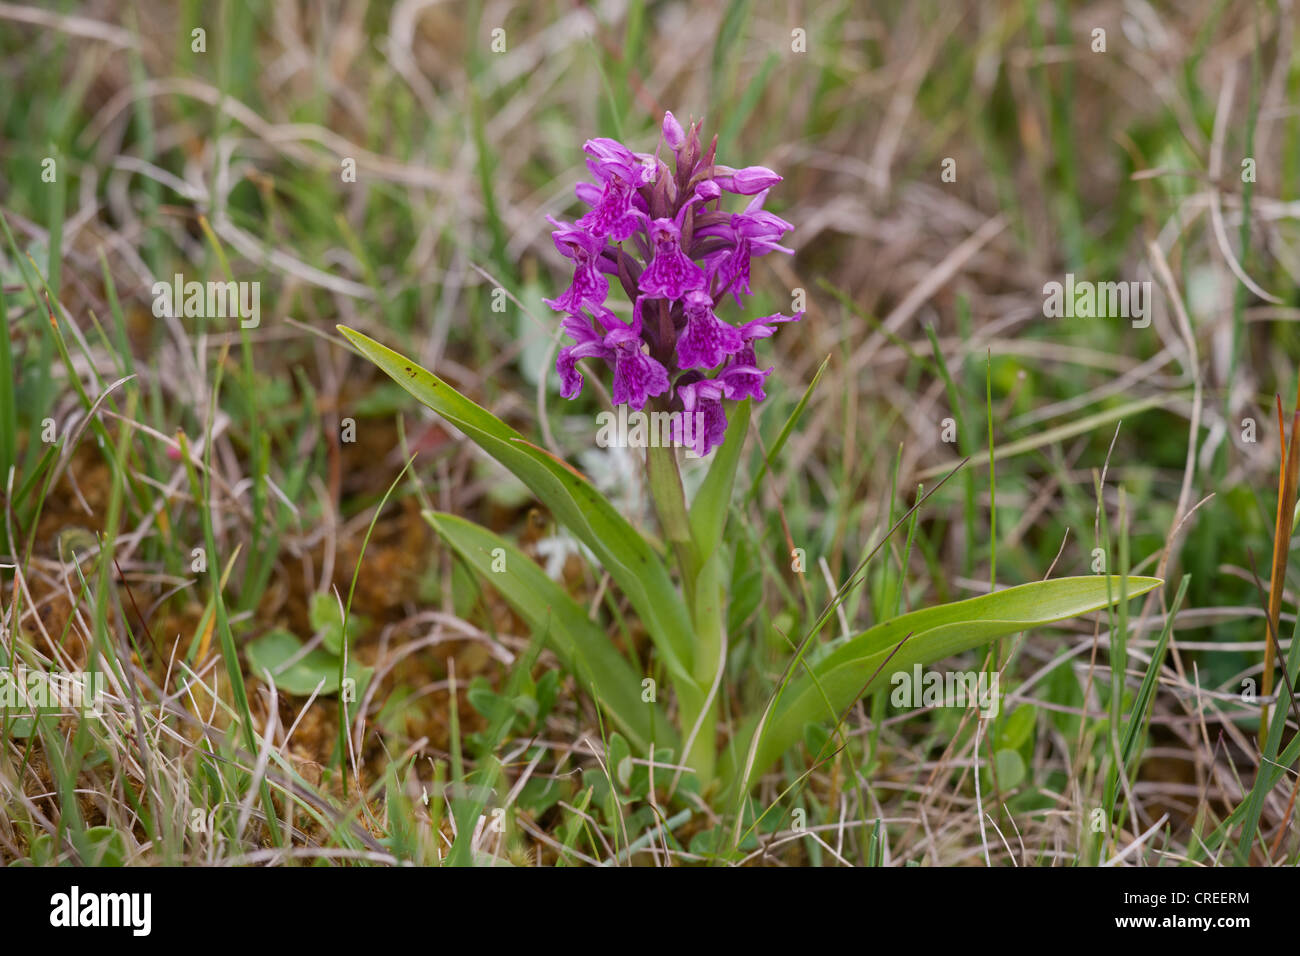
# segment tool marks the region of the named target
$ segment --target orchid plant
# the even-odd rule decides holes
[[[690,768],[684,785],[675,773],[664,797],[687,784],[722,811],[738,811],[758,778],[802,739],[808,724],[839,726],[854,701],[888,684],[889,674],[929,663],[1044,624],[1121,604],[1162,584],[1157,578],[1102,574],[1035,582],[887,619],[853,637],[817,641],[845,595],[861,584],[864,562],[810,622],[765,705],[746,715],[721,711],[729,645],[746,636],[726,633],[728,589],[736,559],[727,531],[737,473],[748,460],[745,449],[752,408],[766,399],[764,385],[773,368],[761,368],[754,343],[804,315],[769,314],[736,324],[717,314],[729,300],[741,308],[751,293],[751,263],[766,253],[792,251],[780,244],[793,225],[763,208],[770,190],[783,179],[765,166],[731,167],[716,162],[716,138],[704,147],[698,121],[685,128],[668,112],[655,154],[636,153],[614,139],[594,138],[583,146],[594,181],[575,188],[587,211],[572,223],[551,220],[554,245],[573,265],[572,280],[548,305],[563,316],[559,324],[572,342],[559,350],[556,362],[560,395],[576,400],[585,384],[579,361],[596,359],[610,369],[614,404],[677,413],[676,424],[697,416],[704,426],[673,431],[678,446],[647,447],[644,470],[661,535],[637,527],[578,472],[411,360],[346,326],[340,331],[365,356],[517,476],[588,549],[620,590],[654,644],[654,660],[646,662],[621,651],[587,610],[510,541],[459,516],[426,512],[441,538],[502,595],[548,646],[638,758]],[[680,445],[710,459],[704,481],[688,503],[680,473]],[[782,438],[796,427],[815,380],[781,429]],[[620,318],[609,298],[615,282],[628,298]],[[646,690],[666,680],[671,696]]]

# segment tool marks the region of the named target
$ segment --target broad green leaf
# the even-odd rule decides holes
[[[534,693],[534,698],[537,703],[537,721],[544,721],[555,705],[558,695],[560,676],[559,671],[549,670],[537,681]]]
[[[443,539],[496,590],[535,631],[547,634],[548,644],[566,667],[586,685],[622,731],[635,745],[638,753],[646,753],[651,739],[657,744],[671,745],[676,738],[667,721],[654,704],[641,701],[641,676],[619,652],[602,629],[589,620],[585,611],[537,566],[534,562],[506,540],[469,521],[450,514],[425,512],[425,516]],[[493,571],[493,552],[499,548],[505,559],[505,571]]]
[[[17,739],[27,738],[36,730],[36,717],[28,717],[10,717],[6,728],[7,736]]]
[[[335,694],[340,688],[338,657],[320,648],[314,649],[301,657],[302,644],[298,637],[283,629],[273,629],[247,646],[246,653],[252,673],[265,680],[264,672],[269,671],[278,689],[299,696],[311,695],[320,684],[320,694]],[[363,692],[374,670],[349,659],[347,675],[355,680],[358,698]]]
[[[603,569],[610,573],[644,622],[670,671],[683,683],[681,690],[688,694],[692,659],[692,628],[688,614],[663,562],[642,536],[589,482],[566,464],[524,439],[517,431],[408,358],[345,326],[338,328],[358,350],[424,404],[438,412],[528,486],[562,523],[597,556]]]
[[[946,658],[1006,636],[1108,607],[1120,599],[1122,582],[1119,575],[1094,575],[1040,581],[902,615],[849,639],[824,658],[808,665],[814,672],[794,678],[767,713],[754,715],[745,722],[723,765],[723,776],[747,787],[800,738],[805,724],[811,721],[835,721],[858,697],[888,685],[891,674]],[[1124,593],[1132,599],[1163,584],[1158,578],[1133,576],[1126,579]],[[749,772],[745,772],[755,732],[761,721],[762,731]]]

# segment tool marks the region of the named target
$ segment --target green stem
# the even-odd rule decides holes
[[[686,601],[694,627],[692,674],[694,680],[689,687],[676,687],[681,717],[681,731],[685,737],[696,733],[685,756],[687,765],[695,771],[702,787],[712,781],[716,763],[716,698],[705,704],[715,678],[722,647],[721,595],[718,587],[717,558],[714,554],[701,569],[699,551],[693,538],[675,448],[651,446],[647,450],[646,466],[647,482],[665,536],[675,552],[681,572]]]
[[[687,592],[688,604],[692,603],[691,598],[699,561],[691,533],[684,493],[674,447],[652,446],[647,448],[646,468],[648,485],[663,532],[676,553]]]

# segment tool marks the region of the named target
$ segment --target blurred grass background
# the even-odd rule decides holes
[[[1235,704],[1245,679],[1260,681],[1265,576],[1280,449],[1272,396],[1296,390],[1300,88],[1292,2],[675,3],[92,3],[0,4],[0,204],[8,230],[0,261],[8,333],[0,357],[0,464],[6,477],[6,654],[75,667],[104,659],[152,721],[134,751],[123,727],[5,719],[0,858],[192,861],[220,858],[435,859],[444,815],[428,794],[495,751],[515,797],[507,826],[475,847],[513,862],[703,859],[707,812],[656,832],[653,800],[620,792],[575,742],[599,730],[593,707],[518,671],[533,645],[503,605],[433,541],[419,508],[454,511],[512,535],[594,606],[616,640],[643,648],[637,624],[519,486],[341,346],[333,325],[345,322],[406,353],[601,482],[632,516],[648,521],[628,455],[593,448],[597,396],[561,401],[551,371],[559,324],[543,303],[569,280],[544,217],[573,215],[584,139],[605,135],[650,152],[664,110],[705,119],[723,163],[772,166],[786,177],[768,207],[793,223],[795,256],[755,262],[756,310],[784,312],[803,289],[809,314],[769,343],[776,371],[755,429],[768,446],[824,360],[830,357],[797,433],[734,522],[731,696],[753,704],[770,690],[786,641],[916,498],[964,455],[976,457],[888,548],[844,613],[847,632],[909,608],[1054,575],[1118,569],[1191,580],[1167,661],[1149,661],[1168,601],[1144,602],[1139,620],[1080,626],[1015,645],[1004,712],[981,744],[963,714],[894,712],[881,694],[855,714],[854,751],[812,774],[798,753],[762,791],[772,814],[762,859],[791,863],[1096,862],[1161,821],[1154,852],[1184,858],[1251,786],[1258,710]],[[360,562],[349,640],[368,678],[344,738],[335,701],[282,692],[272,706],[245,649],[282,632],[318,649]],[[1162,676],[1145,752],[1116,833],[1088,832],[1109,751],[1106,636],[1130,647],[1130,695],[1150,666]],[[1043,285],[1069,274],[1094,281],[1152,281],[1153,321],[1044,318]],[[262,322],[154,316],[152,287],[173,277],[260,282]],[[995,811],[1008,843],[982,838],[970,783],[974,747],[997,770]],[[1282,842],[1274,862],[1299,853],[1284,786],[1266,801],[1260,843]],[[505,741],[482,737],[506,686],[526,700]],[[790,786],[809,822],[839,833],[791,839]],[[809,554],[808,574],[789,573],[794,547]],[[296,832],[264,822],[276,806]],[[270,771],[254,758],[271,739]]]

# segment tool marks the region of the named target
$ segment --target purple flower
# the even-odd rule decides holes
[[[698,184],[695,189],[693,198],[690,202],[700,201],[705,202],[717,199],[721,196],[721,188],[712,180],[706,179]]]
[[[760,193],[749,205],[744,212],[732,215],[728,222],[704,226],[695,234],[700,237],[721,237],[731,244],[707,257],[707,261],[721,282],[721,290],[730,289],[738,305],[743,305],[741,294],[752,295],[750,284],[750,261],[753,256],[775,251],[792,254],[793,250],[778,244],[784,233],[794,228],[790,223],[761,208],[767,193]]]
[[[564,255],[576,263],[574,278],[570,286],[559,298],[542,300],[549,306],[557,311],[576,314],[586,302],[596,306],[602,306],[608,293],[608,281],[598,268],[601,254],[606,242],[583,230],[551,219],[552,224],[557,227],[552,236],[556,248]]]
[[[660,395],[668,391],[669,383],[667,372],[662,364],[642,351],[643,344],[638,330],[624,329],[610,333],[605,342],[615,348],[615,365],[613,382],[612,399],[616,405],[625,403],[635,410],[642,409],[649,397]]]
[[[722,190],[740,195],[752,195],[765,191],[783,180],[783,178],[771,170],[760,166],[752,166],[737,170],[718,165],[714,179]]]
[[[758,366],[753,344],[754,339],[771,337],[776,331],[771,327],[775,324],[799,321],[806,314],[802,311],[792,316],[788,316],[778,313],[749,321],[737,329],[743,344],[735,356],[732,363],[741,366]]]
[[[626,404],[636,410],[642,409],[649,397],[663,394],[669,387],[667,372],[662,363],[644,353],[639,313],[630,327],[607,309],[599,308],[594,312],[604,331],[595,330],[589,321],[578,315],[568,315],[563,322],[563,328],[576,343],[561,349],[557,357],[556,367],[562,382],[561,397],[572,399],[580,393],[584,379],[576,367],[576,360],[597,356],[613,367],[614,373],[612,398],[615,404]]]
[[[714,380],[699,378],[678,385],[676,391],[682,405],[682,414],[672,417],[672,435],[674,442],[692,449],[696,455],[703,457],[724,441],[727,420],[721,399],[725,396],[723,386]]]
[[[763,371],[749,364],[729,364],[714,380],[722,385],[726,399],[739,400],[750,398],[760,402],[766,398],[763,386],[765,379],[774,370],[771,366]]]
[[[707,293],[697,290],[687,291],[683,299],[683,307],[686,323],[676,342],[676,353],[681,369],[714,369],[727,357],[739,351],[744,344],[739,330],[718,318],[713,310],[713,300]]]
[[[759,368],[755,342],[773,335],[776,325],[803,317],[774,314],[733,325],[717,315],[717,302],[729,294],[741,308],[751,294],[751,259],[774,251],[792,253],[780,242],[793,225],[763,208],[770,188],[782,180],[778,174],[760,165],[736,169],[715,163],[716,139],[703,146],[699,121],[684,129],[672,113],[665,113],[655,155],[636,153],[614,139],[593,138],[583,145],[594,182],[578,183],[575,194],[589,209],[573,225],[552,220],[554,245],[574,266],[573,279],[564,293],[546,303],[563,314],[562,327],[572,343],[560,349],[555,362],[563,398],[578,397],[585,381],[576,364],[583,358],[600,358],[613,372],[612,402],[639,410],[656,398],[655,408],[682,412],[673,419],[676,439],[704,456],[724,440],[727,424],[726,401],[766,400],[765,383],[774,368]],[[606,304],[612,275],[632,303],[632,322],[623,322]],[[753,197],[741,212],[724,209],[727,193]],[[664,143],[674,154],[672,171],[659,157]]]
[[[561,380],[561,396],[567,399],[574,399],[580,392],[585,379],[576,368],[576,361],[581,358],[599,357],[611,363],[614,357],[613,352],[604,342],[604,334],[596,332],[588,321],[579,315],[570,314],[561,322],[564,330],[576,344],[560,349],[557,357],[556,368]]]
[[[691,449],[702,458],[724,441],[727,420],[722,400],[739,400],[751,398],[761,402],[766,397],[761,385],[772,369],[763,371],[747,366],[730,365],[712,379],[704,378],[700,372],[688,372],[677,382],[676,393],[682,414],[673,418],[672,433],[674,441]]]
[[[577,226],[602,239],[608,236],[620,242],[630,237],[638,226],[636,215],[632,210],[632,187],[618,176],[612,176],[606,183],[599,199],[594,208],[578,220]]]
[[[640,277],[639,290],[649,296],[674,300],[681,299],[686,291],[704,289],[707,283],[705,271],[687,256],[681,248],[681,227],[671,219],[659,218],[652,222],[649,230],[653,243],[654,257]]]
[[[603,182],[608,182],[610,178],[616,176],[634,187],[646,186],[653,176],[653,167],[649,165],[650,157],[634,153],[613,139],[605,138],[588,140],[584,145],[584,150],[591,158],[587,160],[588,167],[595,176]]]
[[[604,185],[598,198],[593,196],[590,188],[579,193],[579,197],[592,202],[594,208],[576,222],[578,227],[588,231],[596,238],[612,237],[617,243],[628,239],[637,228],[638,222],[633,207],[635,191],[649,183],[654,176],[654,169],[647,159],[633,153],[617,141],[606,138],[597,138],[584,143],[584,150],[589,154],[588,167],[592,173]]]

